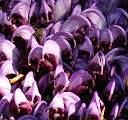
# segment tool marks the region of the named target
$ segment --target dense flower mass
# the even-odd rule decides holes
[[[128,120],[128,0],[0,0],[0,120]]]

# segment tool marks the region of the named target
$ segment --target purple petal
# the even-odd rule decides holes
[[[55,0],[47,0],[48,5],[52,8],[56,7],[55,6]]]
[[[53,11],[51,9],[49,6],[46,1],[47,0],[42,0],[41,3],[40,15],[41,14],[43,14],[44,13],[46,17],[46,20],[49,21],[49,17],[48,14]]]
[[[46,74],[40,78],[39,82],[38,83],[39,90],[42,95],[44,95],[46,92],[47,87],[48,89],[48,83],[49,81],[48,80],[50,76],[49,72],[48,74]]]
[[[23,93],[20,88],[17,88],[13,94],[10,104],[10,109],[12,113],[16,115],[18,112],[21,114],[30,114],[32,112],[32,108],[29,102]],[[20,111],[18,111],[19,109]]]
[[[104,28],[101,32],[100,37],[100,43],[102,47],[102,44],[109,45],[107,46],[111,49],[113,41],[113,36],[111,31],[107,28],[105,30]]]
[[[20,55],[20,53],[16,46],[11,42],[10,41],[5,39],[1,39],[0,42],[1,42],[0,47],[0,52],[5,54],[6,59],[10,59],[14,61],[14,62],[18,62]]]
[[[112,61],[113,58],[123,53],[124,51],[124,49],[122,48],[115,48],[111,49],[107,54],[106,52],[105,59],[108,61]]]
[[[77,4],[74,8],[72,12],[72,15],[77,15],[81,13],[82,9],[80,4]]]
[[[54,83],[54,87],[53,94],[54,94],[61,91],[62,92],[68,87],[69,83],[68,77],[66,73],[65,72],[61,72],[61,74],[60,72],[56,78],[55,77]]]
[[[35,81],[34,74],[31,70],[30,72],[28,72],[23,82],[23,92],[25,92],[32,86]]]
[[[118,64],[120,68],[120,72],[123,73],[128,69],[128,65],[127,67],[128,61],[128,57],[121,55],[117,56],[115,56],[112,60],[111,62],[113,63],[117,63],[117,66]]]
[[[114,25],[112,24],[117,25],[118,25],[124,28],[125,30],[127,28],[128,22],[127,23],[128,19],[128,13],[122,8],[117,8],[113,9],[110,13],[109,15],[108,13],[108,21],[109,25]]]
[[[84,103],[82,103],[78,111],[78,116],[79,116],[81,120],[85,118],[86,112],[86,104]]]
[[[6,99],[2,99],[0,102],[0,116],[2,116],[4,118],[8,118],[10,115],[9,107],[9,103]]]
[[[41,116],[42,112],[46,110],[47,108],[47,103],[45,101],[41,101],[41,103],[40,101],[34,110],[33,115],[37,117],[38,118]]]
[[[29,11],[29,19],[28,17],[29,21],[30,23],[30,20],[34,13],[34,11],[36,8],[37,3],[35,1],[34,4],[33,2]],[[25,0],[25,1],[26,1],[27,0]]]
[[[86,115],[85,119],[88,120],[86,119],[91,119],[92,118],[96,120],[98,120],[100,118],[98,109],[97,108],[96,103],[95,102],[91,102],[88,108],[87,107]]]
[[[0,75],[0,95],[4,96],[5,95],[11,92],[11,85],[8,78],[2,75]]]
[[[55,23],[50,33],[53,34],[57,33],[57,31],[58,33],[60,29],[61,29],[63,21],[59,21]]]
[[[126,110],[127,110],[128,97],[125,97],[120,106],[118,114],[119,116],[123,115],[124,116],[123,112]]]
[[[11,98],[12,100],[13,93],[10,93],[5,95],[1,98],[4,99],[6,99],[10,104]]]
[[[33,35],[28,42],[27,48],[29,49],[30,48],[31,49],[39,45],[35,37]]]
[[[99,10],[91,8],[87,8],[89,9],[84,10],[81,14],[86,17],[92,22],[90,23],[97,25],[98,28],[101,29],[105,28],[107,23],[105,17],[104,16]]]
[[[91,24],[89,20],[85,17],[81,15],[75,15],[71,16],[67,19],[69,20],[66,20],[62,27],[62,30],[60,31],[72,33],[73,32],[77,31],[80,27],[84,26],[88,25],[87,26],[91,27]]]
[[[24,40],[28,40],[31,39],[33,33],[34,35],[35,31],[31,26],[27,25],[23,25],[19,27],[18,27],[14,33],[13,32],[12,39],[13,42],[13,38],[17,36],[19,36],[23,38]]]
[[[38,72],[38,69],[40,61],[42,58],[43,46],[38,45],[31,49],[30,53],[29,51],[28,60],[28,64],[33,66],[35,65],[31,62],[33,61],[38,62],[36,64],[36,68]]]
[[[33,82],[32,86],[31,86],[25,94],[25,95],[30,102],[35,105],[36,104],[40,102],[41,100],[41,96],[38,90],[38,88],[36,82]]]
[[[11,21],[9,19],[8,21],[7,14],[8,13],[0,11],[0,23],[2,24],[11,25]]]
[[[53,41],[54,40],[58,38],[59,37],[61,37],[66,39],[71,38],[69,39],[74,39],[74,36],[69,32],[64,32],[66,31],[62,32],[64,31],[60,31],[56,33],[52,36]]]
[[[119,108],[119,104],[117,102],[112,109],[111,112],[111,114],[110,115],[112,120],[116,120],[117,116],[118,116]]]
[[[0,74],[2,74],[6,76],[7,75],[11,74],[18,75],[18,70],[16,66],[15,65],[12,60],[7,60],[1,65],[0,70]]]
[[[114,10],[117,6],[118,8],[119,3],[120,5],[121,0],[115,0],[107,1],[97,0],[97,2],[96,2],[99,9],[102,11],[106,14],[108,14],[108,13],[112,11],[110,10]]]
[[[85,36],[85,41],[84,42],[79,48],[80,51],[84,51],[88,53],[89,53],[89,58],[91,58],[94,54],[93,46],[91,40],[90,41],[89,37]]]
[[[111,30],[113,37],[113,41],[114,43],[116,39],[121,36],[124,37],[124,43],[122,44],[126,45],[127,43],[127,38],[126,33],[124,29],[118,25],[113,25],[108,28]],[[118,40],[118,42],[119,42],[119,41]],[[121,42],[121,41],[120,40],[120,42]]]
[[[91,118],[89,119],[93,118],[94,119],[95,117],[96,120],[100,119],[101,111],[101,106],[103,109],[103,104],[99,97],[97,92],[94,92],[94,93],[91,103],[90,102],[89,106],[86,111],[86,118],[84,119],[88,119]]]
[[[111,80],[107,85],[107,88],[106,86],[105,91],[109,93],[108,100],[110,101],[114,92],[116,83],[115,80]]]
[[[98,40],[96,41],[97,43],[97,47],[98,45],[98,44],[100,36],[100,31],[98,27],[96,26],[98,25],[94,25],[92,24],[91,28],[88,29],[88,37],[93,41]]]
[[[62,65],[61,64],[57,66],[55,70],[54,77],[55,78],[62,72],[64,72],[64,69]]]
[[[54,97],[51,103],[50,103],[48,108],[51,109],[49,108],[55,109],[59,108],[63,110],[64,110],[64,103],[63,98],[61,94],[57,93]]]
[[[60,47],[62,52],[63,52],[68,51],[71,57],[72,55],[72,50],[71,46],[67,40],[62,38],[59,38],[55,40],[59,45]],[[62,53],[62,54],[63,54],[64,53]]]
[[[71,8],[71,2],[73,1],[69,0],[65,1],[66,0],[57,0],[55,6],[55,20],[57,21],[63,17],[67,14],[68,14]]]
[[[83,70],[79,70],[75,72],[70,76],[69,81],[70,81],[69,86],[70,89],[74,91],[72,92],[76,92],[74,93],[78,92],[78,88],[83,84],[81,83],[85,83],[83,82],[87,83],[90,79],[91,81],[92,77],[87,71]]]
[[[77,105],[78,104],[79,106],[78,102],[79,104],[81,100],[80,99],[77,95],[71,92],[64,92],[61,94],[61,98],[62,97],[64,102],[65,110],[68,112],[69,105],[73,103],[73,104]]]
[[[76,110],[76,109],[74,104],[72,103],[71,103],[68,108],[68,118],[77,111]]]
[[[49,40],[45,42],[43,48],[43,52],[42,55],[44,60],[45,58],[44,59],[45,54],[50,54],[54,56],[55,58],[55,60],[53,60],[57,66],[61,61],[61,52],[60,47],[56,42],[52,40]]]
[[[17,3],[12,10],[10,14],[13,15],[14,13],[18,14],[23,18],[27,20],[28,20],[28,16],[29,10],[30,9],[29,5],[23,2],[19,2],[21,3]]]

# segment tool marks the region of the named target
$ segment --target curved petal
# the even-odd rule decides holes
[[[33,82],[32,86],[31,86],[25,94],[25,95],[27,98],[32,104],[33,105],[35,105],[41,101],[41,96],[38,90],[37,83],[35,82]]]
[[[66,20],[62,27],[61,31],[66,32],[72,33],[73,32],[77,31],[80,27],[85,26],[91,27],[91,24],[89,20],[85,17],[81,15],[73,15],[69,17],[68,20]]]
[[[47,107],[47,102],[46,101],[42,101],[38,103],[38,104],[34,110],[33,115],[37,117],[38,118],[41,116],[42,112],[46,110],[48,106]]]
[[[121,43],[118,45],[121,46],[121,44],[127,45],[126,44],[128,43],[126,33],[124,29],[118,25],[111,25],[109,28],[112,33],[113,37],[113,42],[116,42],[117,39],[119,39],[117,42]],[[119,37],[124,37],[122,39]],[[123,44],[122,42],[123,40]],[[114,44],[113,43],[113,45],[114,45]]]
[[[101,112],[103,108],[104,104],[101,100],[100,97],[99,97],[97,92],[95,91],[92,98],[91,102],[88,107],[86,113],[86,119],[88,119],[92,117],[94,120],[94,118],[98,120],[99,119],[100,119]]]
[[[74,8],[72,12],[72,15],[77,15],[81,13],[82,9],[80,4],[77,4]]]
[[[111,31],[109,30],[111,29],[105,28],[107,29],[103,29],[100,34],[100,42],[99,40],[101,48],[103,44],[104,45],[105,45],[106,48],[106,44],[109,48],[110,49],[111,49],[113,42],[113,35]]]
[[[39,62],[42,58],[43,46],[38,45],[31,49],[30,53],[29,51],[28,60],[28,64],[31,64],[31,60],[37,60]]]
[[[88,37],[94,42],[96,39],[96,43],[99,44],[100,32],[99,28],[95,25],[92,25],[91,28],[88,29]]]
[[[37,3],[35,1],[33,4],[32,2],[32,6],[30,3],[31,7],[28,14],[29,15],[28,18],[30,23],[31,18],[33,15],[36,8]],[[25,0],[25,1],[26,1],[27,0]]]
[[[6,12],[2,12],[1,10],[0,15],[0,24],[12,25],[10,20],[8,20],[7,15],[7,13]]]
[[[70,105],[71,104],[73,103],[77,108],[76,104],[77,105],[78,103],[78,107],[81,101],[79,97],[75,94],[71,92],[62,92],[61,95],[62,98],[64,103],[65,108],[65,112],[66,110],[68,113],[68,109]]]
[[[71,33],[67,32],[60,32],[60,31],[56,33],[51,37],[51,39],[57,41],[55,40],[63,39],[64,41],[64,39],[67,40],[68,43],[70,43],[70,46],[73,48],[77,47],[76,46],[76,42],[74,37]],[[65,41],[65,42],[66,42],[67,41]]]
[[[34,73],[31,71],[29,72],[28,72],[23,82],[23,92],[26,92],[31,86],[32,88],[32,85],[35,81],[34,77]]]
[[[49,104],[48,108],[51,109],[51,108],[54,109],[60,108],[60,109],[64,110],[64,102],[62,97],[61,94],[57,93],[54,97],[50,104]]]
[[[128,69],[127,63],[128,65],[128,57],[127,56],[119,55],[120,56],[116,56],[112,59],[111,63],[118,65],[118,66],[120,69],[119,70],[121,73],[122,75],[125,71],[126,70]]]
[[[88,59],[92,57],[94,54],[93,46],[91,40],[90,41],[89,37],[85,36],[84,38],[84,42],[79,48],[80,51],[83,51],[89,53],[89,58]]]
[[[80,116],[80,120],[84,119],[86,114],[86,104],[84,103],[82,103],[80,107],[78,113],[79,118]]]
[[[70,44],[66,39],[62,38],[59,38],[55,40],[58,44],[60,47],[62,54],[63,57],[63,53],[67,51],[67,55],[69,53],[70,58],[72,55],[72,49]]]
[[[11,42],[10,41],[5,39],[1,39],[0,42],[1,42],[0,47],[0,53],[2,54],[3,53],[5,55],[6,59],[10,59],[13,60],[14,64],[15,63],[19,61],[20,53],[16,46]]]
[[[26,0],[28,1],[24,0],[15,0],[18,2],[22,2],[29,5],[32,4],[30,3],[35,1],[33,0]]]
[[[20,113],[23,112],[25,114],[30,114],[32,112],[32,108],[29,102],[22,91],[21,90],[20,88],[17,88],[13,94],[10,104],[10,109],[12,113],[16,115],[18,112]],[[20,111],[18,111],[19,109]]]
[[[1,65],[0,70],[0,74],[5,75],[5,76],[11,74],[18,75],[19,73],[17,67],[15,65],[12,60],[7,60]]]
[[[58,75],[62,72],[64,72],[64,69],[62,65],[61,64],[57,66],[55,70],[54,77],[55,79],[57,76]]]
[[[28,20],[29,9],[30,9],[29,5],[23,2],[19,2],[21,3],[17,3],[13,8],[10,14],[11,16],[15,13],[18,14],[23,18],[27,20]]]
[[[112,61],[114,57],[115,57],[122,54],[125,50],[122,48],[115,48],[111,49],[108,53],[105,54],[105,59],[108,61]]]
[[[66,31],[62,32],[64,31],[60,31],[56,33],[52,36],[52,38],[53,40],[58,39],[56,38],[61,37],[66,39],[70,38],[68,39],[74,39],[74,36],[69,32],[64,32]]]
[[[1,100],[6,99],[10,104],[11,98],[12,100],[13,93],[9,93],[5,95],[4,95]]]
[[[63,15],[67,15],[65,14],[69,13],[70,9],[71,9],[71,5],[72,1],[70,0],[65,0],[67,1],[63,0],[57,0],[55,6],[55,20],[57,21],[63,17],[65,16]]]
[[[54,87],[53,94],[57,94],[56,93],[61,91],[62,92],[68,87],[69,83],[68,77],[66,73],[65,72],[61,72],[61,74],[60,72],[56,78],[55,77],[54,83]]]
[[[28,48],[32,49],[33,48],[39,45],[35,37],[33,35],[28,42],[27,47]]]
[[[12,36],[12,40],[13,42],[13,38],[16,36],[19,36],[26,40],[29,40],[31,37],[33,33],[34,35],[35,31],[31,26],[27,25],[23,25],[19,27],[18,27],[15,32],[14,32]]]
[[[75,105],[72,103],[71,103],[68,108],[68,119],[70,119],[70,116],[74,114],[76,111]]]
[[[87,71],[83,70],[79,70],[75,72],[70,76],[69,81],[70,81],[69,86],[69,87],[72,91],[76,93],[77,91],[78,93],[78,89],[83,83],[87,84],[88,81],[92,79],[92,77]]]
[[[5,96],[5,95],[10,93],[11,91],[11,85],[8,78],[2,75],[0,75],[0,95]]]
[[[128,22],[128,13],[122,8],[116,8],[114,9],[109,13],[111,14],[108,14],[108,21],[109,25],[112,25],[114,24],[117,25],[115,24],[119,25],[125,29],[126,29],[126,27],[128,24],[127,20]]]
[[[120,106],[118,114],[120,116],[124,116],[122,117],[126,118],[126,116],[123,112],[126,110],[127,110],[128,97],[125,97]]]
[[[52,40],[49,40],[45,42],[43,48],[42,58],[45,59],[45,55],[53,55],[54,57],[54,59],[52,59],[53,63],[54,65],[55,63],[55,66],[59,64],[60,62],[61,64],[61,52],[60,47],[56,42]],[[52,60],[49,58],[48,58],[48,59]]]
[[[64,21],[59,21],[57,22],[56,22],[52,28],[51,32],[50,33],[50,34],[54,34],[58,32],[59,32],[60,28],[61,29],[63,22]]]
[[[80,14],[88,18],[91,22],[93,24],[97,25],[98,28],[101,29],[105,28],[107,23],[105,17],[104,16],[99,10],[91,8],[89,8],[85,10]]]

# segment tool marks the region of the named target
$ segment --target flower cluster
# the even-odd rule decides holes
[[[128,0],[119,0],[1,0],[0,3],[0,119],[5,120],[128,120],[128,41]]]

